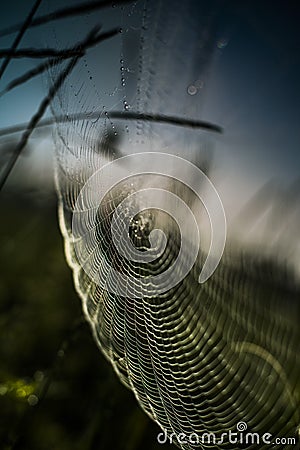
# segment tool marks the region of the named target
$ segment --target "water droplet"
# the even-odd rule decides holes
[[[221,49],[225,48],[228,44],[228,39],[224,38],[222,38],[218,40],[217,42],[217,46],[220,50]]]
[[[39,399],[36,395],[32,394],[28,397],[27,401],[30,406],[34,406],[37,405],[38,401],[39,403]]]
[[[126,102],[128,101],[124,101],[123,104],[124,104],[124,108],[127,112],[130,108],[130,105]]]
[[[124,64],[124,60],[122,59],[120,59],[120,64],[123,65]]]
[[[193,95],[197,94],[198,89],[197,89],[195,85],[191,84],[192,85],[189,85],[187,90],[188,94],[193,96]]]
[[[204,85],[204,82],[200,79],[199,79],[195,81],[195,87],[198,89],[202,89]]]

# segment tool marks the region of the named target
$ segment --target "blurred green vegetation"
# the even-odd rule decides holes
[[[83,319],[80,301],[73,287],[71,271],[65,262],[62,239],[58,226],[55,194],[41,197],[7,193],[1,197],[2,204],[0,228],[1,237],[0,256],[1,273],[0,282],[0,439],[1,449],[60,450],[117,449],[130,450],[141,449],[150,450],[175,448],[168,445],[160,446],[156,440],[159,429],[138,406],[133,394],[123,386],[95,344],[89,327]]]

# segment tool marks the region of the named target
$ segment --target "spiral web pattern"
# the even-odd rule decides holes
[[[170,152],[179,144],[194,150],[204,138],[202,131],[192,130],[175,131],[171,126],[150,124],[140,120],[117,123],[110,119],[110,108],[117,106],[141,112],[187,113],[197,119],[201,111],[183,86],[201,70],[203,76],[209,64],[214,33],[214,5],[203,6],[201,28],[193,16],[195,2],[172,2],[172,9],[167,2],[152,2],[137,2],[130,6],[116,9],[117,20],[130,22],[120,38],[121,53],[120,82],[115,91],[108,93],[95,83],[96,72],[90,77],[85,73],[93,68],[87,59],[80,63],[53,108],[56,116],[81,111],[94,111],[102,104],[103,110],[98,120],[75,120],[65,125],[57,124],[56,153],[56,179],[59,198],[59,215],[68,262],[73,270],[76,288],[82,300],[83,308],[100,348],[112,365],[123,383],[133,391],[141,407],[169,435],[214,433],[218,436],[229,430],[235,430],[238,422],[245,422],[250,430],[261,434],[270,433],[274,436],[295,436],[299,425],[300,376],[299,343],[299,289],[288,272],[271,261],[228,246],[216,271],[205,283],[199,284],[198,279],[206,254],[201,248],[192,269],[180,283],[162,294],[134,296],[134,283],[128,287],[128,296],[113,294],[92,280],[79,262],[74,243],[81,245],[80,237],[73,238],[72,221],[76,202],[85,184],[94,173],[122,150],[126,153],[166,149]],[[155,208],[139,213],[130,224],[129,235],[134,246],[142,252],[149,248],[149,234],[154,229],[163,229],[168,243],[162,255],[147,264],[128,260],[117,251],[112,238],[112,219],[118,205],[131,194],[153,184],[153,177],[149,175],[124,179],[106,194],[97,211],[96,219],[92,224],[86,215],[81,230],[94,230],[97,238],[97,247],[82,249],[93,255],[95,262],[103,260],[132,279],[160,274],[173,264],[180,250],[180,230],[173,218]],[[168,75],[180,66],[189,42],[189,77],[172,77],[179,96],[170,98]],[[168,180],[167,187],[191,206],[193,195],[188,188],[175,180]],[[194,443],[176,443],[183,449],[206,448],[256,448],[246,445]],[[166,179],[155,178],[154,187],[165,186]],[[132,39],[138,43],[138,49],[131,48]],[[183,265],[191,253],[185,251]],[[104,280],[108,273],[102,272],[100,262],[100,273]],[[200,38],[202,43],[201,48],[195,48]],[[192,59],[196,51],[198,62]],[[174,27],[178,22],[182,30]],[[269,448],[261,443],[260,448]]]

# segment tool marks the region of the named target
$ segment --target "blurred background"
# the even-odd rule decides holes
[[[82,315],[81,303],[73,287],[71,271],[65,261],[63,243],[57,221],[57,203],[53,177],[53,151],[52,126],[35,130],[1,191],[0,306],[0,449],[119,449],[129,450],[162,448],[155,442],[159,428],[139,409],[132,393],[120,384],[110,365],[101,354]],[[217,25],[205,39],[210,44],[201,78],[189,79],[184,94],[191,108],[186,114],[192,118],[196,112],[199,117],[222,126],[225,132],[221,136],[204,137],[205,146],[212,150],[210,176],[221,196],[229,224],[229,235],[251,244],[263,242],[275,252],[282,251],[296,270],[299,266],[299,205],[300,133],[299,129],[300,105],[300,61],[299,12],[293,2],[265,1],[243,2],[212,2],[211,11],[218,13]],[[42,62],[31,58],[16,58],[11,60],[0,81],[0,164],[2,172],[21,137],[20,133],[4,132],[7,127],[28,122],[38,108],[51,82],[51,73],[47,71],[10,91],[4,92],[9,82]],[[83,60],[81,70],[69,82],[69,92],[80,93],[80,77],[85,77],[91,85],[91,92],[99,91],[99,98],[95,97],[94,109],[117,110],[134,103],[129,93],[124,97],[120,67],[127,28],[121,34],[100,48],[97,59],[92,56]],[[124,10],[113,1],[105,10],[84,13],[27,30],[18,48],[66,48],[83,38],[95,23],[104,23],[104,29],[122,25]],[[23,21],[35,2],[13,0],[0,6],[0,49],[10,49],[17,33],[9,33],[10,27]],[[62,8],[82,4],[78,1],[43,0],[38,8],[37,17]],[[129,84],[135,64],[129,53],[125,65]],[[147,2],[133,2],[141,15]],[[207,13],[205,2],[200,1],[197,12],[201,17],[201,8]],[[101,68],[101,75],[96,87],[92,78]],[[176,91],[170,79],[170,87],[176,101]],[[52,118],[49,108],[43,118]]]

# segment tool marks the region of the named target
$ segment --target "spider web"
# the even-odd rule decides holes
[[[67,259],[73,270],[76,288],[82,300],[85,313],[101,350],[111,363],[123,383],[133,391],[141,407],[169,435],[214,433],[218,436],[230,429],[235,430],[237,422],[245,422],[252,431],[262,435],[268,432],[275,436],[295,436],[299,420],[299,358],[298,354],[299,332],[296,319],[299,315],[299,289],[284,266],[266,258],[233,247],[227,250],[216,273],[202,286],[196,281],[203,260],[201,255],[190,273],[176,288],[160,295],[138,299],[111,294],[95,284],[80,266],[74,249],[71,223],[73,210],[80,191],[90,176],[108,161],[121,155],[144,151],[166,151],[194,159],[206,138],[202,130],[188,130],[138,119],[131,120],[128,112],[147,114],[162,114],[201,119],[201,102],[198,94],[209,73],[220,10],[214,3],[199,6],[196,2],[136,2],[128,6],[116,7],[116,15],[122,23],[122,30],[107,66],[103,67],[105,45],[80,62],[63,88],[53,110],[56,117],[89,111],[94,119],[73,120],[66,126],[58,122],[56,146],[58,192],[60,199],[60,225],[65,239]],[[169,228],[169,243],[166,253],[152,265],[143,267],[120,260],[110,238],[111,216],[118,204],[130,191],[126,183],[107,195],[105,203],[99,210],[97,222],[89,225],[97,230],[98,239],[94,260],[105,258],[132,275],[158,273],[172,262],[178,250],[177,234]],[[209,444],[181,443],[182,449],[205,448]],[[110,116],[117,109],[125,111],[119,121]],[[214,443],[214,448],[241,448],[224,443]],[[139,190],[146,181],[133,181],[133,190]]]
[[[239,247],[228,248],[217,271],[207,283],[199,285],[197,281],[203,258],[202,252],[192,271],[177,287],[161,295],[139,299],[112,295],[98,286],[88,277],[79,264],[74,249],[71,223],[73,210],[80,190],[95,170],[121,155],[144,151],[163,151],[183,156],[203,167],[199,152],[214,140],[209,132],[204,131],[202,112],[204,90],[214,52],[219,17],[222,12],[221,1],[200,5],[196,2],[141,1],[126,5],[113,4],[109,12],[101,12],[100,22],[106,25],[99,32],[104,33],[116,26],[121,28],[110,44],[107,40],[72,62],[67,78],[61,84],[59,94],[51,104],[56,123],[56,180],[59,199],[60,225],[65,240],[67,259],[73,270],[76,288],[82,300],[84,310],[100,349],[111,363],[123,383],[132,389],[141,407],[168,435],[213,432],[218,436],[243,420],[253,432],[285,436],[295,436],[299,422],[299,365],[298,346],[299,288],[290,272],[283,265],[256,253],[246,252]],[[120,259],[110,241],[111,214],[128,192],[128,185],[124,184],[109,194],[99,211],[96,224],[98,243],[96,258],[104,257],[132,274],[158,273],[172,262],[178,252],[179,240],[172,224],[164,222],[169,239],[166,253],[152,265],[142,267]],[[99,24],[100,14],[80,16],[83,43],[86,31]],[[175,183],[170,187],[192,204],[191,194]],[[55,30],[54,40],[57,48],[65,41],[62,27]],[[51,64],[51,77],[55,83],[61,72],[57,64]],[[147,239],[138,223],[137,245],[143,245]],[[147,180],[133,180],[133,190],[139,190]],[[180,444],[183,449],[200,448],[195,443]],[[78,34],[78,23],[74,22],[72,34]]]

